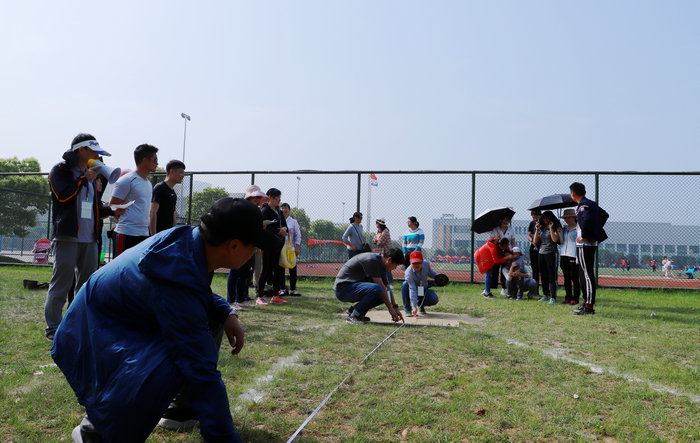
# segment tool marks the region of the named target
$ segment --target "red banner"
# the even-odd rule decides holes
[[[318,240],[309,238],[307,242],[308,245],[315,245],[322,244],[335,243],[345,245],[347,244],[343,242],[336,240]]]

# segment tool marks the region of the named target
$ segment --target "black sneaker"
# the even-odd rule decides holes
[[[85,417],[80,424],[73,429],[71,436],[73,443],[102,443],[103,441],[100,434],[97,431],[87,417]]]
[[[362,317],[357,317],[358,319],[359,320],[364,323],[370,322],[370,318],[366,316],[360,316]]]
[[[295,290],[291,290],[287,295],[289,296],[293,296],[297,297],[301,296],[301,294]]]
[[[46,340],[50,341],[48,342],[53,342],[55,334],[55,332],[50,332],[45,335]]]
[[[188,407],[174,407],[172,403],[171,405],[163,414],[158,424],[163,427],[170,430],[177,431],[186,432],[191,430],[199,424],[198,420],[196,415],[192,409]]]
[[[590,308],[584,308],[581,310],[574,311],[574,315],[594,315],[595,313],[594,309]]]
[[[353,311],[354,313],[355,305],[351,305],[347,310],[346,308],[346,314],[347,312],[348,316],[352,315]]]

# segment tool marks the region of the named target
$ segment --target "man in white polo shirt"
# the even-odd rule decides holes
[[[136,170],[124,175],[117,181],[109,205],[119,205],[133,202],[119,219],[114,231],[113,242],[113,259],[127,249],[136,245],[149,236],[149,212],[152,195],[152,186],[147,176],[158,167],[157,147],[147,144],[141,144],[134,150],[134,157],[136,165]]]

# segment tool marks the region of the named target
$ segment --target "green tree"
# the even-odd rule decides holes
[[[0,176],[0,235],[25,237],[37,223],[37,214],[43,214],[48,211],[50,204],[49,184],[47,178],[40,175],[25,176],[15,175]],[[15,157],[7,159],[0,159],[0,172],[40,172],[41,168],[38,161],[33,158],[21,160]]]
[[[344,232],[344,230],[338,234],[339,231],[335,224],[329,220],[319,219],[320,220],[315,220],[311,223],[309,231],[309,237],[314,239],[329,240],[341,240],[342,235]]]
[[[310,219],[303,208],[290,208],[290,217],[294,218],[299,224],[300,229],[302,236],[302,242],[304,242],[308,236],[310,230],[311,224]]]
[[[191,220],[195,223],[210,209],[214,202],[215,202],[221,198],[230,196],[224,188],[218,187],[208,187],[199,192],[195,192],[192,194],[191,213]]]

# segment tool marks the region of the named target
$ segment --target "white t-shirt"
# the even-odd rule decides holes
[[[124,235],[135,236],[149,236],[149,216],[150,204],[152,197],[152,186],[149,180],[143,178],[134,171],[123,176],[116,182],[112,196],[123,200],[125,204],[133,200],[134,202],[119,219],[118,223],[115,228],[116,232]]]
[[[495,238],[498,235],[500,235],[500,238],[507,238],[512,242],[513,242],[515,238],[511,224],[510,226],[509,224],[505,232],[501,230],[500,226],[495,228],[491,231],[490,236],[491,238]]]

